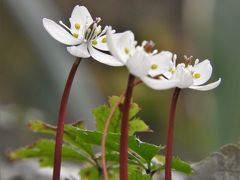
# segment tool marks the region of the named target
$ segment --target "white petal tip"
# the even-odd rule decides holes
[[[205,91],[211,90],[219,86],[221,82],[221,78],[219,78],[218,81],[205,85],[201,86],[191,86],[188,88],[196,90]]]

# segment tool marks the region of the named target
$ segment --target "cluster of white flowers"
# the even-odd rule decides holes
[[[100,62],[112,66],[126,66],[131,74],[141,79],[145,84],[154,89],[159,90],[169,89],[174,87],[183,88],[189,88],[197,90],[210,90],[220,85],[221,79],[211,84],[203,85],[205,83],[210,79],[212,72],[212,67],[209,60],[205,60],[201,62],[197,59],[195,61],[192,65],[192,57],[188,58],[185,58],[185,63],[176,64],[177,56],[169,51],[163,51],[158,54],[158,51],[153,49],[151,42],[144,41],[139,47],[135,41],[134,34],[130,31],[126,31],[122,33],[115,33],[115,30],[112,30],[111,26],[106,26],[102,29],[101,25],[98,25],[101,20],[99,17],[93,20],[87,8],[83,6],[75,6],[72,13],[70,20],[71,27],[69,28],[60,21],[61,26],[51,20],[44,18],[43,20],[43,24],[45,28],[51,36],[60,42],[69,46],[67,48],[68,52],[77,57],[86,58],[91,57]]]

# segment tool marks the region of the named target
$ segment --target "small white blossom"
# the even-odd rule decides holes
[[[212,74],[212,67],[209,60],[205,60],[199,63],[199,60],[197,59],[194,64],[195,65],[181,63],[176,66],[171,67],[171,69],[169,69],[170,75],[169,73],[165,74],[163,72],[162,78],[158,79],[150,79],[152,80],[147,79],[147,80],[143,79],[144,82],[149,86],[154,89],[159,90],[167,89],[176,87],[181,88],[187,88],[204,91],[210,90],[215,88],[220,85],[221,79],[220,77],[218,81],[206,85],[202,85],[204,84],[209,80]],[[175,62],[172,63],[175,64]]]
[[[122,66],[123,64],[115,59],[114,57],[104,52],[104,51],[108,51],[107,41],[106,34],[108,27],[103,28],[98,24],[102,18],[96,18],[94,21],[86,7],[78,5],[74,7],[73,11],[69,20],[71,25],[69,29],[62,21],[58,21],[62,26],[59,25],[53,21],[49,19],[45,18],[43,20],[43,24],[48,33],[54,38],[58,41],[64,44],[69,45],[67,48],[68,52],[74,56],[83,58],[87,58],[91,56],[98,61],[105,64],[112,66]],[[114,37],[118,35],[114,34]]]
[[[159,53],[155,50],[151,52],[146,52],[145,48],[146,42],[147,41],[143,41],[142,46],[136,46],[137,43],[134,38],[134,34],[130,31],[126,31],[122,33],[119,33],[118,38],[114,37],[114,35],[111,31],[111,27],[110,29],[109,27],[107,35],[109,49],[113,56],[115,57],[128,68],[129,72],[139,78],[147,81],[149,79],[153,79],[150,77],[154,77],[161,74],[166,73],[168,72],[169,68],[173,66],[173,64],[172,60],[173,56],[171,52],[165,51]]]

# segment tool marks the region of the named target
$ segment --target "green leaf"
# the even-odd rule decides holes
[[[38,120],[34,120],[29,122],[28,126],[33,132],[37,132],[55,136],[56,132],[56,127]],[[65,133],[64,134],[64,142],[65,142],[70,145],[78,148],[86,152],[87,154],[92,155],[94,154],[92,145],[91,144],[87,144],[83,142],[84,143],[76,143],[76,139],[74,137],[74,139],[69,136]],[[82,122],[78,122],[74,124],[71,124],[70,126],[78,128],[82,128],[83,130],[83,124]]]
[[[106,160],[110,162],[114,162],[116,164],[120,163],[119,162],[119,152],[113,151],[109,152],[106,152]],[[128,164],[135,165],[140,165],[138,161],[137,162],[135,158],[132,158],[134,157],[130,155],[128,158]],[[97,159],[101,160],[101,156],[100,155]]]
[[[101,145],[102,133],[96,131],[92,131],[71,126],[72,125],[65,125],[64,132],[65,130],[65,133],[73,139],[74,139],[76,143],[84,143],[96,145]],[[109,133],[108,136],[106,144],[106,147],[112,150],[118,150],[119,148],[119,134],[113,133]]]
[[[56,133],[56,127],[51,125],[38,120],[32,120],[34,121],[30,121],[28,124],[28,126],[33,132],[37,132],[51,135],[55,135]]]
[[[193,170],[190,164],[184,161],[179,158],[173,158],[172,163],[172,169],[177,171],[182,172],[188,175],[192,173],[193,171]],[[154,167],[150,168],[153,170],[163,170],[164,168],[165,160],[165,156],[161,155],[156,155],[155,157],[159,162],[160,163],[155,163]]]
[[[80,172],[81,180],[101,180],[103,179],[101,170],[98,170],[96,167],[92,166],[88,167],[90,166],[83,168],[82,168]],[[114,180],[118,179],[119,175],[118,170],[119,170],[119,166],[112,166],[108,167],[108,172],[109,180]],[[101,174],[99,173],[100,171],[101,173]]]
[[[12,160],[16,160],[30,158],[40,158],[40,165],[45,166],[52,166],[53,162],[54,152],[55,142],[52,140],[42,139],[33,144],[33,145],[18,149],[18,150],[10,152],[9,155]],[[88,159],[77,150],[70,147],[64,144],[63,143],[62,154],[62,158],[65,160],[81,161],[80,162],[88,160]]]
[[[115,103],[111,103],[114,104],[111,106],[107,105],[103,105],[96,108],[92,110],[92,113],[96,121],[96,130],[100,132],[102,132],[104,127],[105,122],[107,119]],[[117,108],[112,117],[112,119],[109,127],[108,132],[113,132],[115,133],[120,132],[120,127],[121,115],[121,111]],[[110,98],[109,102],[113,101],[113,98]]]
[[[129,173],[129,178],[128,176],[129,180],[152,180],[152,179],[149,175],[143,174],[139,171],[135,171],[137,170],[133,171]]]
[[[129,136],[129,140],[128,144],[130,151],[130,156],[131,158],[140,157],[140,160],[143,159],[148,163],[150,163],[152,158],[157,154],[159,153],[159,151],[163,148],[160,146],[158,146],[144,142],[140,141],[136,136]],[[76,140],[76,143],[88,143],[98,145],[101,145],[102,133],[94,131],[85,130],[71,126],[67,125],[65,127],[65,133],[69,135],[71,138]],[[114,151],[119,152],[119,146],[120,134],[116,133],[108,133],[108,137],[106,143],[106,147],[107,151]]]
[[[132,135],[136,132],[149,132],[153,131],[148,127],[150,126],[146,125],[144,121],[138,118],[136,118],[132,120],[129,122],[129,135]]]
[[[134,136],[130,136],[129,138],[129,142],[128,144],[129,148],[140,156],[141,156],[149,165],[152,159],[155,155],[159,154],[160,150],[164,149],[163,148],[163,146],[158,146],[144,142],[143,142]]]
[[[137,105],[139,104],[137,104],[133,102],[132,101],[131,106],[129,113],[129,119],[131,119],[136,116],[139,111],[141,110],[139,106]]]
[[[99,170],[98,172],[97,168],[92,166],[93,167],[90,167],[82,168],[80,172],[81,180],[98,180],[100,175],[99,174]]]
[[[188,174],[188,175],[192,173],[193,171],[193,170],[190,164],[186,162],[181,160],[182,159],[176,158],[175,157],[172,161],[172,169],[176,169],[174,170],[178,171]]]
[[[131,105],[129,114],[129,118],[132,119],[135,115],[136,117],[137,113],[141,110],[137,103],[132,102]],[[110,108],[114,108],[113,107],[116,103],[117,102],[118,102],[120,97],[118,96],[113,96],[109,97],[109,102],[108,100]],[[121,102],[121,106],[124,102],[124,97],[122,101]]]
[[[108,105],[103,105],[96,108],[92,110],[92,113],[96,121],[96,130],[100,132],[102,132],[104,127],[105,122],[107,119],[112,109],[119,100],[120,97],[116,96],[112,96],[109,98]],[[135,117],[140,110],[139,106],[135,103],[131,103],[131,106],[129,114],[129,120],[130,118],[129,127],[129,134],[131,135],[135,133],[136,132],[145,132],[150,131],[149,127],[144,123],[144,121],[139,118],[137,118]],[[119,133],[121,125],[120,126],[121,120],[121,108],[117,108],[112,117],[111,122],[109,127],[108,132]],[[123,103],[123,102],[124,101],[120,102]]]
[[[82,126],[65,125],[64,132],[64,141],[71,147],[77,149],[83,154],[87,155],[86,151],[89,155],[90,153],[94,154],[92,151],[92,145],[97,145],[97,146],[101,145],[102,133],[95,131],[91,131],[78,127]],[[158,154],[162,147],[140,141],[136,136],[130,134],[128,143],[129,149],[129,164],[138,164],[142,166],[147,163],[149,166],[153,157]],[[117,161],[119,157],[119,149],[120,133],[108,133],[106,145],[107,160],[113,161]],[[52,126],[42,122],[38,121],[32,121],[30,124],[31,129],[37,132],[41,132],[49,134],[54,134],[56,129]],[[131,121],[134,122],[139,120],[137,118]]]

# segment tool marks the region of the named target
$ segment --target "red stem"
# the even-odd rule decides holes
[[[60,107],[58,119],[57,130],[55,144],[54,160],[53,175],[53,180],[60,180],[61,162],[62,148],[64,129],[64,121],[66,116],[67,110],[67,105],[70,92],[73,80],[76,73],[78,67],[80,63],[80,58],[77,58],[72,66],[71,70],[68,77],[65,87],[62,97]]]
[[[129,74],[128,82],[127,86],[125,99],[124,101],[123,114],[121,124],[121,128],[120,147],[120,171],[119,169],[120,175],[120,180],[128,180],[128,135],[129,117],[129,112],[131,104],[131,99],[133,91],[134,86],[134,82],[135,78],[133,75]]]
[[[170,109],[168,123],[167,141],[166,151],[165,162],[165,180],[172,180],[171,168],[173,152],[173,145],[174,127],[174,123],[176,111],[177,101],[179,96],[180,90],[180,88],[175,88],[175,90],[173,94]]]

